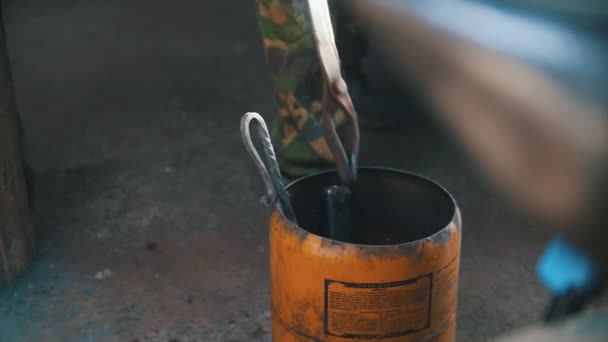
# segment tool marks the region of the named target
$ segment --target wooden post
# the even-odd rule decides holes
[[[23,153],[21,125],[17,111],[6,43],[1,5],[0,3],[0,288],[7,284],[29,266],[34,252],[34,234],[32,226],[22,157]]]

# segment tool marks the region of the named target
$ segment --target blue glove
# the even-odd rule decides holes
[[[538,276],[545,286],[551,291],[554,296],[562,296],[569,292],[574,291],[578,293],[585,293],[593,291],[597,283],[599,275],[599,269],[595,262],[585,253],[562,238],[558,237],[550,242],[541,257],[537,265],[537,272]]]

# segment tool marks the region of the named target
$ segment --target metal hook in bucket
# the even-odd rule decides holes
[[[284,184],[266,123],[260,114],[253,112],[248,112],[242,117],[240,126],[242,139],[246,149],[253,159],[261,175],[266,187],[267,195],[262,198],[262,202],[267,206],[271,206],[278,202],[286,218],[292,222],[297,224],[296,216],[293,210]],[[253,142],[251,134],[251,122],[255,120],[258,124],[254,130],[260,140],[262,145],[262,157],[258,152]]]

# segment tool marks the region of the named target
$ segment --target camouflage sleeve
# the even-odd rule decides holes
[[[326,168],[333,163],[333,157],[324,139],[320,124],[321,111],[322,82],[307,1],[303,0],[257,0],[258,22],[263,41],[265,57],[271,72],[276,94],[277,107],[277,115],[273,123],[272,136],[283,171],[292,175],[305,175],[319,168]],[[344,120],[343,115],[337,113],[336,118],[339,126]]]

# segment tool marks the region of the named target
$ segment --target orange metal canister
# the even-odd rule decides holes
[[[321,236],[321,194],[324,186],[340,183],[335,172],[323,173],[301,179],[289,185],[288,189],[300,226],[296,226],[284,218],[279,209],[275,208],[270,221],[270,245],[272,296],[272,324],[273,342],[338,341],[342,342],[358,340],[396,342],[415,341],[454,341],[461,237],[461,220],[459,210],[451,195],[435,182],[416,175],[396,170],[380,168],[360,168],[358,182],[353,187],[353,242],[336,241]]]

